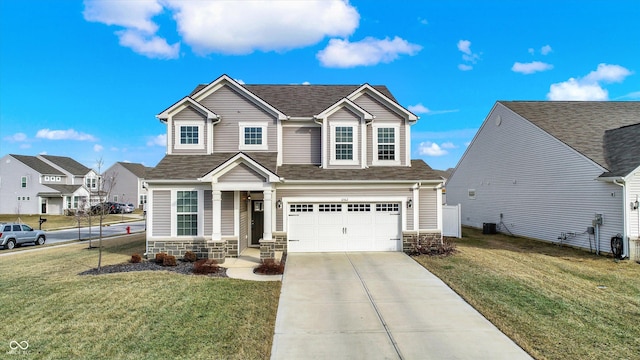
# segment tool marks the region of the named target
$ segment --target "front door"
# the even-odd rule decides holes
[[[47,214],[47,199],[42,199],[41,209],[41,213],[43,214]]]
[[[264,227],[264,204],[263,200],[253,200],[251,203],[252,207],[251,228],[251,241],[250,245],[255,246],[259,246],[259,240],[263,237]]]

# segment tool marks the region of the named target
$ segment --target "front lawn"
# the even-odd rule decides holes
[[[537,359],[637,359],[640,353],[640,264],[630,261],[615,262],[612,258],[595,256],[587,252],[531,240],[500,235],[483,235],[479,229],[463,229],[464,238],[455,240],[459,253],[445,258],[421,256],[414,258],[420,263],[439,277],[506,334]]]
[[[0,302],[4,318],[0,326],[0,332],[4,340],[0,342],[0,354],[18,353],[29,358],[79,359],[265,359],[270,354],[281,282],[256,282],[163,272],[134,272],[81,277],[78,273],[97,266],[97,249],[88,250],[85,243],[70,246],[50,248],[40,251],[0,257]],[[144,253],[144,236],[137,236],[135,241],[116,239],[103,241],[103,265],[125,262],[135,253]],[[28,343],[28,350],[10,349],[11,341]]]

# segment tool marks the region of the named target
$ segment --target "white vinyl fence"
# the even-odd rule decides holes
[[[457,205],[443,205],[443,236],[460,238],[462,237],[461,226],[461,205],[459,204]]]

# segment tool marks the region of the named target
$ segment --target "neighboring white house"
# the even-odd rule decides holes
[[[84,166],[71,158],[47,155],[32,156],[9,154],[0,159],[0,214],[64,214],[67,209],[75,209],[88,206],[93,183],[97,185],[97,174],[92,170]]]
[[[638,259],[637,251],[640,222],[638,203],[640,195],[640,102],[547,102],[499,101],[493,107],[446,184],[448,204],[462,204],[462,224],[482,228],[484,223],[496,223],[502,232],[606,252],[611,252],[611,238],[619,234],[624,238],[624,256]]]
[[[422,160],[411,160],[410,128],[419,118],[398,103],[385,86],[357,85],[243,85],[224,75],[209,84],[198,86],[193,92],[156,116],[167,125],[167,154],[154,169],[148,172],[147,251],[149,256],[159,252],[181,255],[190,249],[200,256],[221,259],[238,256],[246,247],[260,247],[262,258],[273,258],[275,251],[302,252],[387,251],[410,250],[419,236],[442,237],[442,178]]]
[[[143,208],[147,201],[147,189],[143,186],[146,175],[152,168],[143,165],[138,163],[120,162],[116,162],[108,169],[103,173],[103,177],[108,188],[103,190],[109,194],[109,201],[124,203],[131,203],[140,208]]]

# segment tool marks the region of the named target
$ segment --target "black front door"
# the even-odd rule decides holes
[[[262,200],[253,200],[251,203],[252,207],[251,230],[251,245],[259,246],[259,240],[262,238],[264,230],[264,211],[263,204],[264,204]]]

